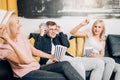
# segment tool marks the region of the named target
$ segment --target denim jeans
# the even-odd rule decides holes
[[[36,70],[32,71],[21,78],[18,80],[82,80],[84,79],[80,76],[82,75],[79,75],[77,71],[71,66],[69,62],[66,61],[62,62],[54,63],[46,65],[42,65],[40,69],[38,70]]]

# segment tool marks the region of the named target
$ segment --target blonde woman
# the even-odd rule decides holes
[[[89,23],[89,19],[87,19],[85,20],[78,25],[72,29],[70,33],[74,35],[75,36],[81,37],[81,36],[85,37],[86,41],[85,39],[84,52],[84,56],[87,57],[99,58],[103,60],[105,63],[105,67],[103,76],[103,80],[110,80],[111,75],[114,69],[115,63],[115,62],[112,58],[106,57],[104,57],[105,53],[105,37],[104,32],[105,34],[105,25],[103,21],[104,20],[96,20],[93,24],[91,33],[86,31],[83,31],[79,32],[78,30],[83,27]]]
[[[59,62],[58,61],[54,56],[47,54],[41,51],[36,49],[32,46],[31,46],[26,37],[22,34],[21,35],[20,29],[21,25],[17,15],[12,11],[8,12],[3,10],[0,10],[0,29],[0,38],[4,39],[3,40],[3,42],[0,47],[0,59],[7,60],[10,64],[14,73],[14,76],[18,78],[20,80],[84,80],[71,65],[67,62]],[[40,65],[32,56],[32,55],[42,57],[51,59],[51,60],[59,63],[55,63],[47,65],[41,66]],[[5,24],[6,25],[1,25],[1,24]],[[60,73],[62,74],[59,74]]]

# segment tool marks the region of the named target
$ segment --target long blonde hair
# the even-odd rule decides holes
[[[11,18],[14,14],[15,15],[17,14],[13,11],[11,11],[1,10],[1,11],[3,15],[0,17],[4,17],[2,18],[0,23],[6,25],[6,27],[9,37],[10,35],[10,28],[9,30],[10,27],[9,26],[13,26],[14,25]],[[0,42],[2,42],[4,40],[0,38]],[[11,27],[11,28],[12,28],[13,27]]]
[[[17,14],[13,13],[9,19],[7,25],[10,36],[15,36],[17,35],[13,35],[13,30],[15,27],[16,26],[13,19],[15,17],[13,16]]]
[[[98,23],[100,23],[101,24],[103,28],[102,33],[101,31],[99,38],[100,36],[100,40],[104,41],[105,39],[105,25],[103,20],[97,20],[93,23],[92,30],[92,35],[95,35],[94,30],[93,32],[94,26]]]

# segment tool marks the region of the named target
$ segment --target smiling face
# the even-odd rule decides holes
[[[47,34],[48,36],[52,38],[55,38],[57,34],[57,26],[55,22],[49,21],[45,24],[47,24],[47,29],[48,27]]]
[[[57,26],[55,25],[51,26],[48,26],[48,30],[47,35],[52,38],[55,38],[57,33]]]
[[[92,30],[93,36],[99,36],[101,39],[101,37],[104,33],[105,29],[104,22],[102,20],[98,20],[94,22],[96,23],[93,24]]]

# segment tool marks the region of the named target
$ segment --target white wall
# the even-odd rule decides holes
[[[31,19],[21,18],[20,16],[20,20],[22,24],[22,26],[21,31],[27,36],[32,32],[38,32],[39,27],[38,29],[38,27],[41,22],[45,22],[49,20],[55,21],[56,23],[62,27],[62,31],[68,34],[69,34],[70,30],[75,26],[79,24],[79,23],[85,19],[86,18],[72,17],[65,17],[61,18],[57,19],[59,18],[55,19],[51,18],[47,19],[49,18],[43,19]],[[105,23],[106,27],[106,35],[111,34],[119,34],[120,36],[120,19],[103,19]],[[92,25],[92,23],[97,19],[89,19],[91,20],[89,25],[87,25],[86,29],[88,27],[89,29]]]

